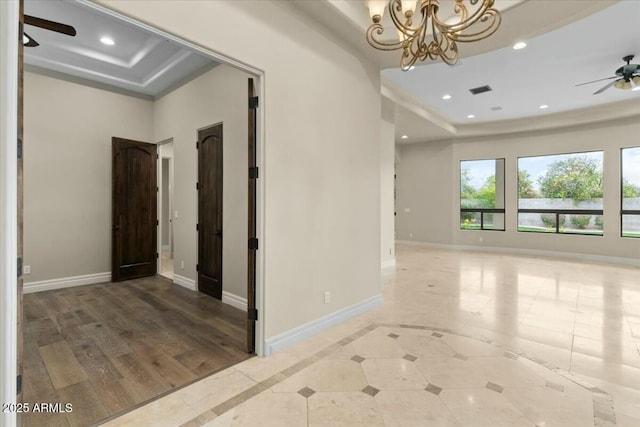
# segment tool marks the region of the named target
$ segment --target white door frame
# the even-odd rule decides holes
[[[17,293],[17,173],[18,63],[19,3],[15,1],[0,1],[0,88],[0,162],[0,308],[0,403],[16,404],[17,380],[17,302],[19,297]],[[0,411],[0,426],[16,427],[17,419],[14,411],[8,412]]]
[[[161,275],[162,257],[162,240],[163,235],[162,230],[162,225],[164,220],[162,206],[165,197],[169,197],[169,215],[172,216],[171,194],[173,187],[173,183],[170,178],[169,184],[170,188],[170,191],[168,195],[164,195],[163,182],[163,173],[164,175],[162,164],[164,159],[169,159],[170,177],[172,176],[173,164],[173,157],[170,158],[164,157],[160,151],[161,147],[167,144],[173,144],[173,137],[156,143],[158,156],[157,159],[157,186],[158,190],[157,207],[158,226],[157,229],[157,251],[158,255],[156,272]],[[170,226],[169,235],[170,243],[171,246],[171,224]]]
[[[0,93],[0,170],[0,318],[0,400],[4,403],[16,402],[17,339],[17,246],[17,121],[19,4],[17,0],[0,1],[0,85],[3,89]],[[264,221],[265,215],[265,167],[264,160],[265,138],[265,75],[262,70],[232,59],[214,51],[184,40],[173,35],[86,0],[75,0],[80,4],[134,25],[200,52],[220,62],[251,74],[255,77],[256,91],[261,100],[257,115],[257,166],[262,170],[257,185],[257,202],[256,206],[257,236],[261,242],[256,258],[256,304],[260,317],[256,324],[256,352],[260,357],[265,353],[265,313],[264,307],[265,295],[265,239]],[[14,427],[17,421],[15,412],[0,412],[0,425]]]

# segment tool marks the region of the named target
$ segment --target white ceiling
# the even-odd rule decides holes
[[[219,64],[200,53],[98,11],[87,4],[70,1],[48,0],[43,1],[25,0],[25,14],[70,25],[76,28],[77,35],[72,37],[25,24],[25,32],[39,43],[38,47],[25,47],[25,64],[36,70],[43,70],[97,83],[152,98],[160,96]],[[116,42],[112,47],[99,42],[102,36],[109,36]]]
[[[404,72],[397,68],[382,71],[382,76],[415,96],[454,124],[469,123],[468,115],[473,113],[475,122],[495,121],[539,116],[632,99],[640,100],[640,92],[611,88],[598,95],[592,94],[609,82],[602,82],[576,87],[580,83],[613,76],[618,68],[624,64],[621,58],[628,54],[639,54],[634,63],[640,62],[640,1],[622,1],[592,15],[527,41],[528,47],[519,51],[508,47],[465,59],[453,68],[441,62],[417,67],[412,71]],[[489,84],[494,91],[472,96],[468,89]],[[443,94],[451,94],[452,100],[442,100]],[[548,105],[549,109],[539,110],[540,105]],[[491,111],[495,107],[502,107],[500,111]]]
[[[382,94],[400,107],[396,109],[397,135],[407,134],[409,138],[397,142],[415,142],[556,128],[632,116],[640,116],[640,97],[613,88],[598,96],[590,95],[601,87],[596,84],[575,89],[575,84],[610,76],[622,65],[621,57],[631,53],[638,54],[635,63],[640,63],[638,0],[526,0],[522,1],[496,0],[496,7],[502,11],[502,23],[497,33],[485,40],[460,46],[461,65],[451,68],[441,63],[430,62],[406,73],[399,71],[400,52],[383,52],[371,48],[365,40],[365,30],[370,23],[366,6],[367,1],[321,0],[316,1],[290,0],[301,10],[310,15],[333,32],[356,52],[379,66],[383,71]],[[495,92],[472,98],[467,89],[484,84],[491,84]],[[530,44],[526,49],[516,52],[511,49],[514,43],[523,40]],[[442,95],[448,92],[457,97],[443,105]],[[628,14],[606,9],[612,7],[630,9]],[[577,22],[588,17],[594,20],[591,25]],[[543,103],[551,106],[546,111],[537,109]],[[490,111],[495,105],[504,108],[498,112]],[[580,27],[580,32],[571,29],[572,22]],[[467,114],[476,114],[476,119],[468,120]],[[604,11],[602,16],[592,15]]]

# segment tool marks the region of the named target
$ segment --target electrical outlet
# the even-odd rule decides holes
[[[29,265],[24,265],[23,268],[23,274],[25,274],[26,275],[31,273],[31,266]]]
[[[483,237],[479,237],[479,242],[483,242]]]
[[[184,269],[184,260],[181,260],[180,264],[180,268],[183,269]]]
[[[330,292],[328,291],[327,290],[324,294],[324,303],[326,304],[330,303]]]
[[[409,236],[411,238],[413,238],[413,233],[410,233]]]

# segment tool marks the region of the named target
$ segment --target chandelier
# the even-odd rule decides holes
[[[385,51],[402,50],[401,63],[402,70],[407,71],[419,60],[442,58],[445,63],[452,65],[458,61],[458,43],[479,41],[492,35],[500,26],[501,17],[498,11],[493,8],[495,0],[469,0],[472,10],[465,4],[465,0],[455,0],[451,16],[441,17],[440,0],[368,0],[369,10],[373,24],[367,29],[366,36],[368,43],[374,48]],[[382,19],[386,5],[388,6],[390,17],[398,33],[398,41],[383,40],[384,29]],[[474,24],[478,24],[475,28],[470,29]]]

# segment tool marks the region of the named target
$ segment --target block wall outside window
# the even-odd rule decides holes
[[[603,151],[527,157],[518,158],[518,231],[526,232],[555,233],[589,235],[603,235]]]

